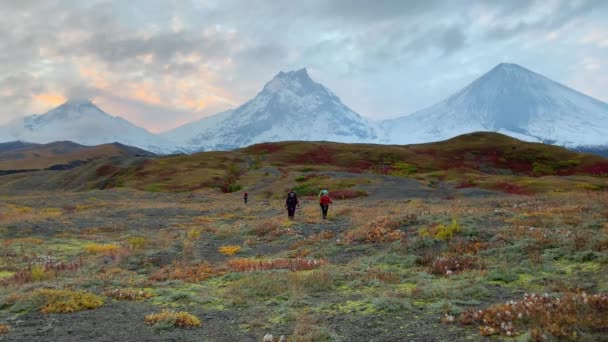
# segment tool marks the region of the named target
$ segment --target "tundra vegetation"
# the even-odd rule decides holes
[[[56,171],[57,190],[38,190],[35,175],[0,176],[0,336],[12,341],[63,340],[83,336],[92,341],[114,340],[315,341],[426,340],[600,341],[608,335],[608,165],[605,159],[544,145],[528,144],[490,134],[460,137],[452,142],[405,147],[300,143],[261,144],[241,150],[152,159],[128,168],[104,166],[101,174],[87,166],[88,184],[103,184],[103,189],[74,190],[61,188],[61,177],[70,177],[72,171]],[[298,191],[302,206],[293,222],[286,219],[284,196],[290,188]],[[327,220],[321,220],[316,194],[326,187],[335,200]],[[243,205],[239,188],[249,191],[249,204]]]

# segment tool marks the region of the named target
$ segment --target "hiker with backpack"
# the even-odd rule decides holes
[[[244,204],[246,205],[248,202],[248,194],[246,191],[243,195]]]
[[[299,208],[299,204],[296,193],[294,191],[290,191],[286,199],[286,201],[285,206],[288,212],[288,217],[290,220],[294,220],[296,208]]]
[[[322,213],[322,217],[324,220],[327,219],[329,204],[333,203],[329,195],[327,190],[322,190],[320,198],[320,205]]]

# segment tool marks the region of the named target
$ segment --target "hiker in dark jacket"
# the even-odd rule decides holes
[[[247,204],[248,200],[248,194],[246,191],[243,195],[244,204]]]
[[[296,207],[300,208],[299,207],[299,204],[296,193],[292,191],[287,195],[285,206],[288,212],[288,215],[289,219],[293,220],[295,216]]]
[[[323,219],[327,219],[328,210],[329,208],[329,204],[331,204],[333,203],[327,192],[320,197],[320,205],[322,213],[322,217]]]

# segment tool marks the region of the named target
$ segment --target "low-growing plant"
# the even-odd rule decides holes
[[[139,236],[131,236],[133,237],[129,237],[126,239],[126,243],[129,248],[133,250],[141,250],[145,248],[149,243],[150,242],[147,238]]]
[[[454,239],[449,242],[448,247],[449,252],[456,255],[461,254],[466,254],[475,255],[481,251],[489,248],[490,244],[485,242],[481,242],[477,239]]]
[[[260,260],[239,258],[240,259],[233,259],[228,261],[229,268],[237,272],[243,272],[278,269],[287,269],[291,271],[311,270],[319,267],[328,264],[328,261],[321,259],[305,258],[283,259]]]
[[[210,266],[206,264],[191,265],[187,265],[179,263],[177,263],[163,267],[153,273],[150,277],[151,280],[156,281],[179,280],[187,282],[200,282],[205,280],[214,275],[218,274],[218,272]]]
[[[189,328],[195,328],[201,326],[201,320],[197,317],[185,311],[179,311],[177,312],[168,310],[164,310],[159,313],[150,314],[145,317],[146,324],[162,327]]]
[[[57,289],[39,289],[34,291],[30,299],[35,303],[37,303],[41,312],[45,314],[52,313],[68,313],[86,310],[94,309],[103,305],[104,304],[103,297],[88,292]]]
[[[266,220],[259,223],[254,227],[253,233],[257,236],[266,238],[266,240],[274,240],[274,239],[284,235],[292,235],[296,233],[289,227],[294,223],[287,220],[283,220],[276,218],[272,219]]]
[[[460,256],[456,255],[454,256],[450,256],[440,257],[436,259],[430,264],[429,269],[430,273],[437,275],[443,275],[448,276],[454,274],[459,273],[465,270],[482,268],[480,267],[482,266],[477,264],[477,258],[469,256]]]
[[[344,236],[344,241],[346,244],[350,244],[354,242],[381,243],[399,241],[406,242],[406,233],[400,230],[400,228],[407,223],[411,223],[416,220],[415,215],[407,215],[409,216],[398,217],[382,216],[358,228],[348,231]]]
[[[6,334],[10,332],[10,330],[9,326],[4,324],[0,324],[0,334]]]
[[[419,232],[419,236],[423,238],[427,237],[431,237],[437,240],[444,241],[450,241],[455,235],[455,234],[459,233],[462,229],[455,217],[449,225],[439,224],[432,226],[429,228],[422,228]]]
[[[54,258],[49,256],[48,258],[43,257],[35,258],[28,258],[29,264],[27,268],[16,272],[11,276],[0,279],[0,285],[6,286],[11,285],[20,285],[28,283],[49,280],[56,278],[60,273],[67,272],[75,272],[83,266],[83,262],[82,258],[78,258],[76,261],[68,262],[59,262]]]
[[[313,245],[321,241],[328,240],[329,240],[335,237],[335,233],[334,233],[330,231],[322,231],[322,232],[315,234],[312,235],[305,239],[300,240],[294,243],[290,246],[290,249],[297,249],[304,246]]]
[[[531,333],[534,340],[546,340],[543,335],[552,335],[559,338],[575,338],[579,332],[600,332],[608,326],[608,294],[589,295],[584,293],[566,293],[560,297],[553,297],[546,294],[525,294],[521,301],[512,301],[502,304],[495,304],[484,310],[470,310],[460,315],[460,322],[466,325],[477,324],[481,334],[485,336],[496,335],[502,335],[513,336],[527,330]]]
[[[148,299],[153,295],[146,291],[141,290],[119,289],[112,289],[114,290],[109,290],[102,292],[103,295],[117,300],[138,301]]]
[[[85,251],[90,254],[99,254],[108,255],[116,253],[120,248],[120,246],[113,244],[103,244],[91,243],[93,244],[88,244],[84,246]]]
[[[240,252],[242,248],[241,246],[232,245],[228,245],[226,246],[222,246],[218,248],[218,251],[222,254],[226,256],[232,256]]]

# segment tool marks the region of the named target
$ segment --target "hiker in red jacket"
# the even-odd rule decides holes
[[[329,204],[331,204],[333,203],[331,199],[328,194],[329,193],[324,193],[320,198],[320,205],[322,212],[322,217],[323,219],[327,219],[328,210],[329,208]]]
[[[244,204],[247,204],[248,202],[248,193],[246,192],[244,192],[243,196]]]

